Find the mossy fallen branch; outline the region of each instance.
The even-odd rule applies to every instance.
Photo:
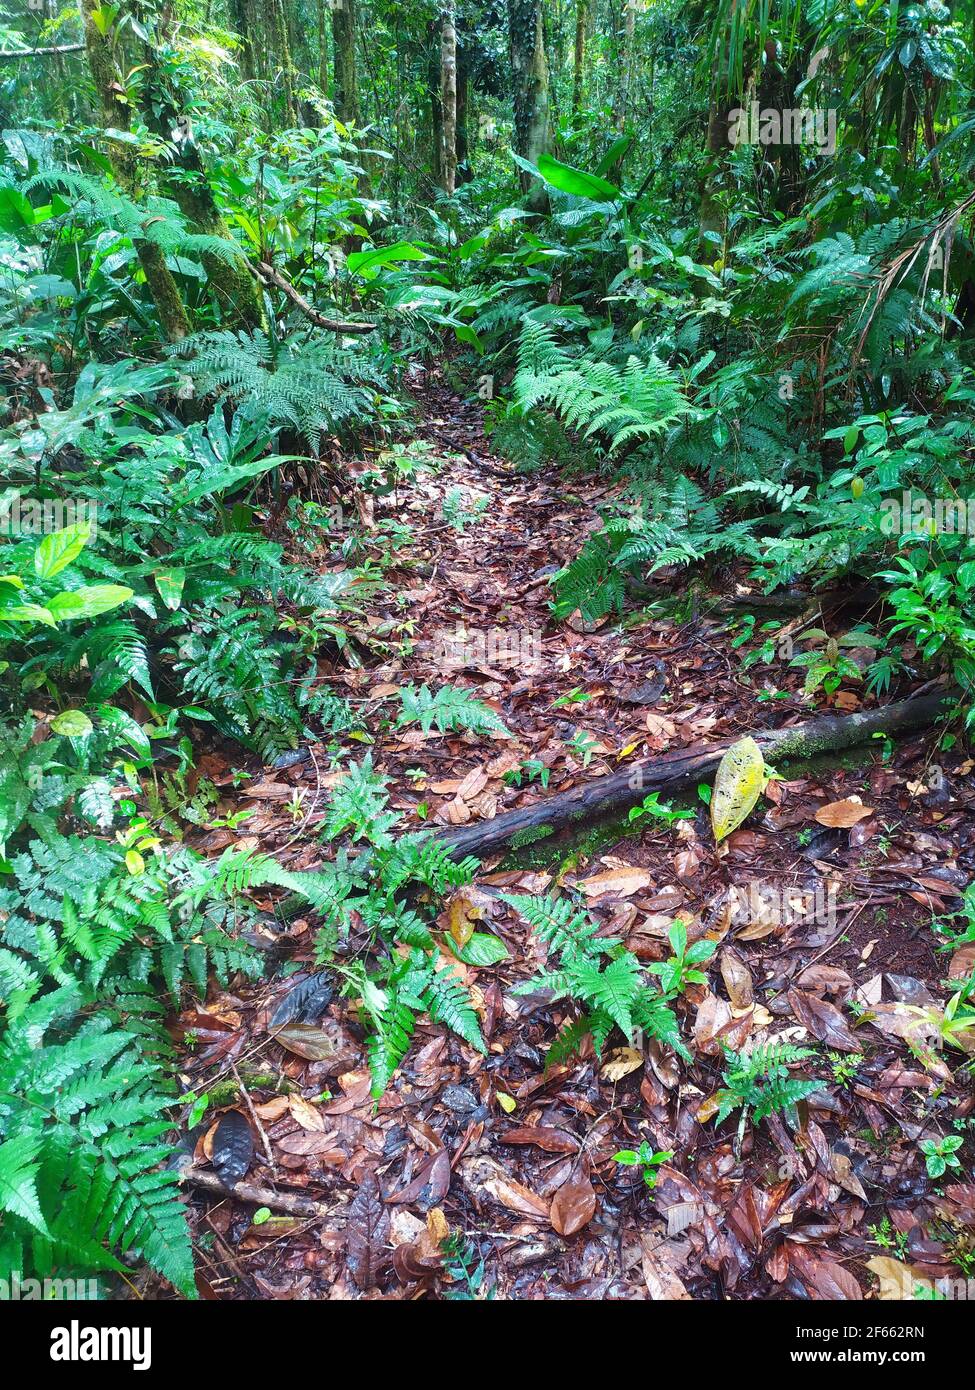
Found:
[[[541,800],[528,807],[443,833],[438,837],[449,846],[452,857],[483,856],[511,844],[522,845],[569,825],[577,825],[618,813],[639,802],[651,791],[678,790],[710,778],[733,738],[701,750],[681,751],[630,764],[625,770]],[[779,729],[750,731],[768,761],[810,757],[863,744],[876,735],[892,736],[931,726],[942,712],[950,692],[940,692],[848,715],[826,715]]]

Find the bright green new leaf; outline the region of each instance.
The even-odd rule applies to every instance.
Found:
[[[546,154],[542,154],[538,161],[538,171],[547,183],[564,192],[586,198],[594,202],[606,202],[618,200],[622,195],[616,186],[601,178],[560,162]]]
[[[349,254],[346,262],[348,270],[370,277],[384,265],[407,261],[419,261],[431,259],[427,252],[409,242],[399,242],[392,245]]]
[[[167,570],[157,571],[154,575],[154,581],[157,589],[167,609],[174,611],[179,610],[186,578],[186,570],[182,568],[173,568]]]
[[[34,567],[38,578],[44,580],[52,577],[68,566],[79,555],[90,538],[91,530],[88,522],[74,524],[44,537],[34,554]]]

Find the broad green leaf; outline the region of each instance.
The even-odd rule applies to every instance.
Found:
[[[81,711],[77,709],[69,709],[55,717],[51,723],[52,732],[69,737],[84,737],[91,733],[93,726],[91,720]]]
[[[503,942],[495,936],[488,933],[474,932],[462,947],[455,944],[451,948],[454,954],[464,963],[474,966],[488,966],[496,964],[508,958],[509,953]]]
[[[51,627],[56,626],[56,620],[48,608],[35,604],[26,604],[9,607],[0,607],[0,622],[38,622]]]
[[[420,261],[432,259],[428,253],[410,242],[398,242],[393,245],[349,254],[346,262],[348,271],[370,276],[385,265],[406,261]]]
[[[0,189],[0,232],[11,233],[21,232],[35,221],[34,211],[28,200],[19,190],[9,186]]]
[[[56,618],[61,621],[82,617],[94,617],[111,610],[133,597],[133,590],[126,586],[116,585],[90,585],[56,595],[49,602],[49,608]]]
[[[168,570],[158,571],[154,574],[154,581],[157,589],[167,609],[174,612],[180,608],[187,571],[183,568],[173,568]]]
[[[635,138],[632,134],[621,136],[612,143],[597,165],[595,172],[595,177],[602,177],[612,169],[623,157]]]
[[[52,577],[68,566],[79,555],[90,538],[91,528],[88,522],[74,524],[45,537],[38,546],[34,556],[34,567],[38,578],[44,580]]]
[[[538,163],[538,172],[549,184],[563,192],[586,198],[594,202],[617,201],[621,196],[620,190],[616,186],[601,178],[560,162],[546,154],[541,154]]]
[[[762,753],[754,739],[746,736],[729,748],[722,758],[716,774],[710,808],[712,826],[716,842],[720,842],[743,823],[757,802],[765,784],[765,765]]]

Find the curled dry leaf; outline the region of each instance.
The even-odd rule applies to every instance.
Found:
[[[642,1067],[644,1060],[642,1053],[631,1047],[623,1047],[612,1050],[608,1055],[606,1061],[600,1070],[600,1076],[603,1081],[616,1082]]]

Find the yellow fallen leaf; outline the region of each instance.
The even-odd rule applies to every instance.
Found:
[[[916,1274],[911,1266],[888,1256],[875,1256],[866,1262],[866,1268],[876,1275],[880,1281],[879,1298],[883,1301],[893,1301],[912,1300]]]
[[[766,770],[763,755],[754,739],[746,737],[733,744],[723,756],[717,770],[710,804],[711,822],[716,842],[720,842],[743,823],[757,802],[766,780]]]
[[[427,1216],[427,1233],[435,1246],[439,1247],[440,1243],[449,1236],[449,1225],[441,1208],[435,1207],[430,1210]]]
[[[325,1122],[324,1118],[318,1109],[302,1097],[295,1095],[290,1095],[288,1101],[291,1115],[303,1129],[309,1132],[325,1132]]]
[[[495,1095],[499,1105],[508,1114],[513,1113],[517,1107],[517,1103],[513,1097],[496,1090]]]

